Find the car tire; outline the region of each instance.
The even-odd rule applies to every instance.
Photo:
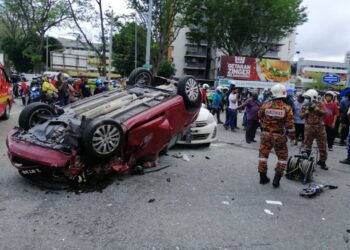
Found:
[[[98,119],[89,123],[85,128],[83,134],[82,141],[84,149],[86,154],[96,160],[100,160],[105,161],[110,160],[120,149],[123,143],[123,130],[120,124],[112,120],[104,120]]]
[[[8,101],[6,104],[5,112],[2,116],[1,118],[4,120],[8,120],[10,117],[10,104]]]
[[[36,117],[37,114],[52,115],[52,117],[55,113],[54,109],[49,105],[44,103],[31,103],[23,109],[19,116],[19,120],[18,121],[20,127],[25,130],[28,130],[37,124],[45,121],[47,120],[40,120],[40,118]]]
[[[141,85],[152,86],[153,84],[153,77],[150,71],[146,69],[142,68],[136,68],[130,73],[128,82],[127,84],[131,86],[139,84]]]
[[[177,93],[183,97],[186,107],[188,111],[194,111],[200,108],[202,103],[202,97],[200,89],[198,84],[196,80],[193,76],[185,76],[179,80],[177,88]]]

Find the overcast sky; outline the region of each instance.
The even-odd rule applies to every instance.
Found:
[[[306,59],[325,60],[343,62],[346,51],[350,51],[350,0],[303,0],[303,5],[308,7],[308,22],[297,28],[296,52],[297,51],[301,52],[293,58],[296,59],[303,57]],[[104,6],[105,10],[110,4],[116,14],[130,13],[134,11],[127,9],[127,0],[104,0]],[[59,33],[64,36],[64,31],[63,33],[55,31],[56,36]]]
[[[308,7],[308,22],[301,26],[297,30],[296,51],[300,51],[300,53],[297,57],[303,57],[306,59],[326,60],[343,62],[346,51],[350,51],[350,0],[304,0],[304,5]]]

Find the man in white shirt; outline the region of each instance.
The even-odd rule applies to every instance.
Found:
[[[232,90],[229,96],[228,101],[229,101],[228,106],[228,119],[225,123],[224,126],[226,130],[230,127],[232,132],[235,132],[235,130],[237,123],[237,115],[238,99],[238,95],[236,91],[236,89],[232,88]]]

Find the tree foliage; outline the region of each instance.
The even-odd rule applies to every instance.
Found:
[[[103,4],[102,0],[67,0],[71,17],[73,21],[71,28],[76,29],[75,35],[78,41],[87,44],[90,49],[96,53],[99,59],[99,63],[98,68],[100,75],[106,76],[107,61],[106,58],[108,39],[112,39],[107,36],[107,25],[115,25],[116,19],[112,14],[111,10],[103,11]],[[98,37],[91,37],[91,29],[98,29],[99,33]],[[93,43],[94,39],[98,41],[98,43]],[[113,23],[108,22],[112,21]]]
[[[113,38],[113,65],[120,74],[125,75],[129,75],[135,66],[135,22],[127,22],[122,26],[117,34]],[[142,66],[145,62],[145,54],[146,34],[146,30],[143,26],[137,25],[137,67]]]
[[[70,18],[67,5],[65,0],[3,0],[0,5],[0,21],[3,32],[2,41],[2,48],[6,47],[11,52],[5,51],[8,55],[8,58],[12,61],[13,65],[18,66],[18,70],[22,69],[26,69],[30,66],[34,68],[37,71],[43,69],[43,61],[42,52],[45,46],[45,36],[48,30],[59,25]],[[28,67],[24,65],[26,63]]]
[[[188,25],[191,29],[190,36],[193,41],[199,41],[205,38],[210,43],[221,49],[228,55],[241,55],[255,57],[262,57],[277,42],[291,33],[299,25],[307,21],[306,8],[302,6],[302,0],[187,0],[186,10],[184,16],[184,23]]]
[[[176,72],[174,65],[166,60],[163,60],[158,67],[158,75],[166,78],[170,78],[174,76]]]
[[[184,12],[187,0],[153,0],[152,21],[152,39],[157,43],[158,47],[157,62],[154,62],[157,64],[163,60],[167,60],[167,55],[168,49],[177,37],[180,30],[184,25],[182,15]],[[142,23],[146,26],[148,17],[149,4],[149,0],[128,0],[131,7],[136,10]]]

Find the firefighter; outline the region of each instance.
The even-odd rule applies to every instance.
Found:
[[[267,184],[270,180],[267,176],[267,163],[270,152],[274,148],[278,161],[275,170],[275,175],[273,181],[273,187],[278,188],[280,184],[280,180],[286,167],[288,158],[287,137],[287,133],[291,140],[295,140],[295,132],[292,108],[287,104],[284,101],[287,96],[287,94],[285,86],[281,84],[276,84],[271,88],[272,96],[272,101],[263,104],[258,113],[258,116],[260,120],[263,131],[261,134],[261,139],[259,153],[259,159],[258,170],[260,174],[260,184]]]
[[[322,103],[318,101],[318,93],[315,89],[311,89],[306,91],[303,95],[306,103],[303,105],[300,114],[300,118],[305,119],[305,134],[304,143],[307,154],[309,155],[311,154],[312,146],[314,139],[316,139],[317,144],[320,155],[320,160],[316,163],[324,170],[328,170],[328,167],[326,166],[327,154],[327,138],[324,123],[324,119],[327,113],[326,109]]]

